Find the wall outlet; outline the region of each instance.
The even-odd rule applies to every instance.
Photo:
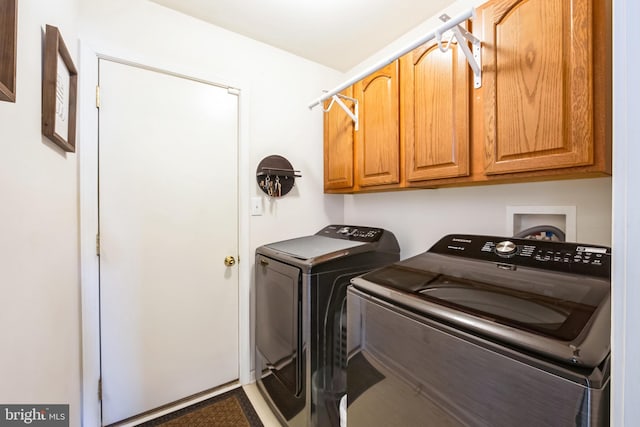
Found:
[[[254,216],[261,216],[263,213],[263,198],[259,196],[255,197],[251,197],[251,215]]]

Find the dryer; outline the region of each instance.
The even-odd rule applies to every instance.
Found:
[[[346,392],[346,289],[352,278],[399,260],[400,250],[397,240],[391,232],[379,228],[345,225],[329,225],[313,235],[268,244],[257,248],[255,263],[256,319],[255,371],[258,388],[282,423],[289,426],[339,426],[339,400]]]

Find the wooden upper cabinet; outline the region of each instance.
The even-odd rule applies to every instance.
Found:
[[[401,136],[405,149],[405,179],[410,182],[465,176],[469,174],[470,120],[469,99],[469,68],[464,55],[455,43],[446,53],[440,50],[436,42],[429,42],[400,58],[401,122]]]
[[[594,146],[592,40],[592,0],[492,0],[478,9],[478,18],[473,30],[483,42],[483,68],[481,98],[483,120],[477,131],[483,132],[476,137],[484,139],[486,175],[591,165],[594,160]]]
[[[353,121],[343,109],[338,105],[334,103],[329,111],[324,114],[324,191],[331,190],[351,189],[354,184],[354,143],[353,139],[354,127]],[[340,93],[352,99],[352,88],[350,87]],[[343,98],[344,104],[353,110],[353,102]],[[324,108],[327,109],[332,100],[330,99],[324,102]]]
[[[518,182],[611,175],[612,119],[611,0],[490,0],[476,10],[471,29],[482,44],[482,84],[478,89],[472,86],[472,72],[460,47],[454,44],[450,50],[442,53],[435,42],[429,42],[354,84],[352,93],[343,93],[358,100],[360,129],[355,132],[353,122],[344,111],[335,105],[325,116],[325,191],[338,193],[507,182]]]
[[[358,186],[363,187],[391,184],[398,184],[400,180],[399,108],[398,60],[368,76],[354,85],[354,94],[359,103],[359,130],[355,133],[357,166],[356,173]]]

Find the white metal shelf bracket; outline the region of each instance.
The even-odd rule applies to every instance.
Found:
[[[354,130],[358,132],[359,126],[359,121],[358,100],[341,94],[335,94],[330,98],[332,99],[329,105],[326,109],[323,106],[322,109],[325,113],[330,111],[334,103],[337,103],[347,114],[354,122]],[[354,111],[352,112],[350,108],[343,102],[341,98],[351,101],[354,105]]]
[[[451,43],[454,37],[455,38],[459,47],[460,47],[468,62],[474,74],[474,88],[480,88],[482,84],[482,73],[481,50],[481,41],[459,24],[458,24],[449,29],[452,33],[446,45],[443,45],[442,40],[442,34],[436,30],[435,35],[436,40],[441,51],[445,52],[451,47]],[[445,23],[451,19],[448,15],[444,14],[438,18]],[[473,51],[469,49],[467,42],[471,43]]]

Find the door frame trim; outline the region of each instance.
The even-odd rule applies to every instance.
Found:
[[[81,411],[82,425],[101,425],[101,406],[97,395],[100,373],[99,268],[99,260],[96,254],[96,237],[98,230],[98,115],[95,101],[96,87],[99,81],[99,59],[112,61],[224,88],[233,89],[238,98],[238,252],[239,260],[250,260],[249,227],[249,203],[245,195],[250,193],[248,128],[249,106],[249,92],[240,84],[225,84],[205,78],[195,77],[189,74],[170,71],[165,68],[149,65],[97,52],[81,40],[79,44],[80,58],[79,112],[78,179],[80,230],[80,254],[82,361],[82,406]],[[238,263],[239,384],[251,383],[250,318],[250,281],[251,262]]]

